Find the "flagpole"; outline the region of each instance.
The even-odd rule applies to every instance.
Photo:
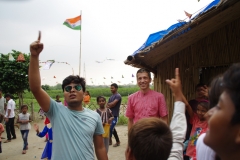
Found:
[[[80,49],[79,62],[79,77],[81,73],[81,38],[82,24],[82,12],[80,9],[80,18],[81,16],[80,25],[81,29],[80,30]]]

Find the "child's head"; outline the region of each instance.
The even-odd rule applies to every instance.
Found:
[[[126,152],[125,151],[126,160],[134,159],[137,160],[157,160],[155,159],[167,160],[170,154],[170,153],[172,146],[172,134],[167,124],[159,118],[152,117],[150,118],[144,118],[135,123],[130,130],[128,134],[128,144]]]
[[[203,100],[199,102],[198,101],[197,112],[198,117],[200,120],[201,121],[205,120],[204,115],[208,112],[209,108],[209,102],[207,100]]]
[[[234,64],[224,73],[223,78],[223,83],[221,84],[223,87],[223,91],[220,97],[217,105],[211,116],[208,121],[209,126],[209,130],[208,130],[204,139],[204,143],[211,147],[221,158],[225,156],[225,157],[229,157],[229,155],[235,155],[235,158],[229,158],[232,159],[236,159],[236,155],[239,159],[240,153],[240,80],[239,82],[240,76],[240,64]]]
[[[98,96],[97,99],[97,104],[101,107],[99,108],[104,108],[106,103],[106,98],[103,96]]]
[[[85,95],[89,95],[89,91],[87,91],[86,90]]]
[[[59,100],[60,98],[60,96],[58,95],[56,95],[56,100]]]
[[[28,110],[28,106],[26,105],[22,105],[21,108],[22,113],[25,114],[26,114]]]

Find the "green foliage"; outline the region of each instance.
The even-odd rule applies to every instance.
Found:
[[[116,124],[121,125],[126,125],[128,122],[128,118],[123,115],[120,115],[119,118],[118,123]]]
[[[47,85],[43,85],[41,86],[43,90],[48,91],[46,90],[50,90],[50,86],[46,84]]]
[[[24,62],[17,62],[16,60],[18,56],[21,53],[18,51],[12,50],[12,53],[11,53],[15,60],[13,61],[9,61],[9,54],[1,54],[0,63],[0,84],[3,91],[3,93],[9,93],[13,95],[18,95],[24,92],[24,90],[29,90],[28,76],[29,58],[30,58],[29,55],[25,54],[23,54],[26,61]]]

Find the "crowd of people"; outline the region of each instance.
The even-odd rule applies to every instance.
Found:
[[[240,158],[240,64],[233,64],[224,74],[215,78],[210,85],[200,84],[196,85],[196,98],[192,100],[187,101],[182,91],[180,75],[178,67],[175,71],[175,77],[166,81],[170,88],[174,97],[174,106],[173,115],[170,122],[164,95],[150,89],[151,75],[147,69],[139,69],[136,74],[139,91],[130,95],[128,99],[126,114],[128,121],[128,141],[125,153],[126,160],[201,160],[215,160],[219,159],[224,160],[236,160]],[[105,97],[100,94],[97,98],[97,103],[100,107],[94,111],[82,106],[83,104],[88,105],[90,101],[90,94],[85,87],[85,79],[81,77],[72,75],[67,77],[63,80],[62,87],[64,98],[64,105],[59,99],[58,95],[54,101],[41,87],[41,83],[39,69],[39,55],[43,49],[43,44],[40,42],[41,36],[37,40],[30,45],[30,51],[29,82],[31,91],[47,117],[51,123],[50,127],[46,125],[41,133],[38,125],[33,125],[38,137],[43,137],[48,133],[49,138],[47,140],[46,147],[43,153],[43,157],[55,160],[94,160],[96,155],[97,159],[102,160],[107,160],[109,145],[112,145],[112,134],[117,142],[112,146],[116,147],[120,145],[119,137],[115,125],[117,124],[119,116],[119,110],[122,98],[118,91],[118,85],[114,83],[110,85],[112,95],[107,101]],[[6,94],[7,106],[0,90],[0,120],[5,119],[7,137],[6,144],[16,137],[14,127],[14,123],[15,113],[14,112],[15,104],[10,95]],[[25,154],[28,147],[27,137],[30,127],[31,116],[27,113],[28,107],[23,105],[17,121],[20,125],[20,129],[23,140],[23,149],[22,153]],[[0,135],[4,131],[4,127],[0,124]]]

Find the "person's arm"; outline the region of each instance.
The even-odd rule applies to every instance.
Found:
[[[32,117],[30,115],[29,118],[28,122],[32,122]]]
[[[182,93],[182,97],[184,104],[185,102],[186,108],[186,109],[191,119],[194,115],[194,113],[191,106],[189,104],[184,95]]]
[[[112,108],[112,107],[116,106],[117,102],[118,104],[119,99],[115,99],[113,102],[107,103],[108,108]]]
[[[160,117],[160,119],[162,119],[167,125],[168,123],[168,115],[167,115],[163,117]]]
[[[183,95],[181,87],[181,83],[179,74],[179,70],[180,69],[176,68],[175,73],[175,79],[170,80],[166,80],[167,84],[169,85],[171,89],[175,99],[173,116],[172,119],[170,126],[172,132],[173,140],[173,144],[170,155],[168,159],[169,160],[182,160],[183,158],[183,140],[184,142],[187,127],[185,113],[185,104],[181,101],[183,101]]]
[[[48,131],[49,129],[46,125],[43,130],[41,131],[43,132],[39,132],[39,130],[37,131],[36,129],[37,135],[37,136],[42,138],[43,137],[48,133]]]
[[[17,123],[22,123],[22,120],[21,122],[18,115]]]
[[[11,102],[8,102],[7,107],[6,114],[5,121],[8,122],[11,112]]]
[[[94,144],[96,156],[98,160],[108,160],[108,158],[105,146],[104,147],[103,139],[102,135],[94,135]]]
[[[41,38],[41,32],[39,32],[39,36],[37,41],[33,42],[30,46],[30,50],[31,54],[30,57],[29,72],[29,83],[30,89],[40,106],[42,106],[42,110],[47,113],[50,107],[50,98],[48,94],[41,88],[41,84],[39,68],[39,55],[43,49],[43,44],[40,42]]]
[[[130,131],[130,130],[133,125],[133,118],[128,118],[128,131]]]

